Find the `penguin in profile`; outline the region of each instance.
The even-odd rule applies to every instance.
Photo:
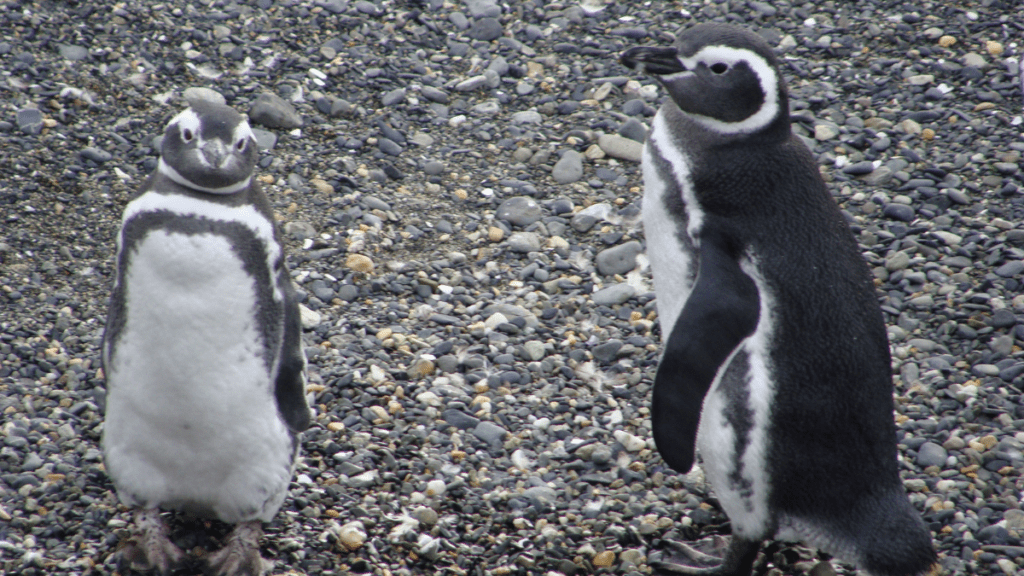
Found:
[[[105,464],[121,502],[135,510],[135,532],[122,548],[122,560],[132,568],[167,574],[181,566],[187,557],[170,539],[159,510],[168,509],[236,524],[222,549],[205,557],[208,571],[225,576],[259,576],[267,567],[258,549],[263,523],[271,521],[285,499],[297,456],[300,433],[309,426],[311,415],[305,395],[305,356],[302,348],[299,310],[269,201],[252,174],[258,155],[256,140],[245,117],[226,105],[196,102],[170,120],[164,134],[158,167],[126,207],[117,241],[117,269],[104,337],[103,362],[107,379],[107,404],[102,442]]]
[[[888,339],[870,273],[846,221],[826,188],[813,155],[790,129],[787,92],[771,47],[758,35],[727,24],[702,24],[682,31],[672,47],[634,47],[621,54],[621,63],[655,77],[670,96],[654,118],[641,160],[644,180],[643,218],[664,344],[652,395],[652,429],[657,448],[668,465],[683,474],[691,469],[698,449],[707,477],[731,523],[732,537],[723,560],[674,542],[687,558],[657,564],[657,572],[749,576],[763,540],[802,541],[879,576],[925,575],[937,565],[930,533],[908,500],[898,472]]]

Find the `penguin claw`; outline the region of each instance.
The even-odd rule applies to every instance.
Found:
[[[258,546],[259,540],[262,535],[262,528],[259,521],[239,523],[228,538],[228,543],[218,551],[208,554],[204,560],[206,567],[206,573],[215,576],[263,576],[270,567],[270,563],[261,557]]]
[[[121,550],[121,563],[136,572],[146,572],[153,571],[162,576],[167,576],[184,565],[185,553],[168,539],[166,525],[160,517],[157,510],[140,510],[136,512],[135,521],[139,532],[126,540]]]
[[[664,561],[653,561],[648,564],[654,569],[654,575],[683,574],[693,576],[749,576],[760,543],[734,538],[726,544],[726,539],[717,536],[710,540],[711,547],[717,550],[726,549],[723,557],[705,553],[683,542],[665,540],[666,544],[680,553],[697,565],[685,563],[677,558]]]

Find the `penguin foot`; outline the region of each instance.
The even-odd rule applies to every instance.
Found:
[[[666,541],[668,545],[678,551],[694,564],[684,563],[679,558],[668,561],[656,561],[650,563],[655,575],[680,574],[695,576],[750,576],[761,542],[733,536],[726,546],[724,537],[716,536],[711,539],[711,547],[718,550],[725,549],[724,558],[702,552],[682,542]]]
[[[270,568],[269,563],[262,558],[259,551],[259,541],[263,534],[261,522],[257,520],[238,524],[229,536],[227,544],[218,551],[210,553],[205,559],[208,574],[219,576],[262,576]]]
[[[138,509],[135,514],[135,524],[138,531],[126,541],[121,549],[121,562],[133,571],[142,572],[154,571],[162,576],[167,576],[184,565],[185,553],[170,541],[166,525],[157,509]]]

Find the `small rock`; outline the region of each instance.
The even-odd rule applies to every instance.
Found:
[[[644,439],[623,430],[617,430],[613,433],[613,437],[629,452],[638,452],[646,446],[646,442]]]
[[[508,199],[501,203],[496,212],[496,218],[507,221],[517,226],[524,227],[528,226],[541,219],[543,215],[543,211],[539,204],[531,198],[521,196],[517,196]]]
[[[610,306],[626,302],[636,294],[636,290],[632,285],[625,283],[618,283],[599,290],[591,295],[591,300],[597,305]]]
[[[639,141],[618,135],[606,134],[599,137],[598,144],[602,150],[609,156],[615,158],[637,162],[641,160],[643,145]]]
[[[552,176],[557,183],[562,184],[566,184],[578,181],[583,176],[583,156],[574,150],[567,150],[555,165],[552,171]]]
[[[485,421],[481,421],[477,427],[473,429],[473,434],[482,441],[493,447],[501,447],[505,437],[509,433],[504,428],[492,422]]]
[[[350,254],[346,259],[345,266],[355,271],[366,274],[373,272],[374,268],[373,260],[366,256],[361,254]]]
[[[611,339],[594,347],[591,352],[596,360],[607,363],[613,362],[617,357],[618,352],[623,347],[623,341],[616,339]]]
[[[255,101],[249,111],[249,116],[254,122],[270,128],[283,129],[293,129],[303,126],[302,118],[291,104],[275,94],[264,92]]]
[[[299,306],[301,322],[304,329],[311,330],[319,326],[321,319],[321,314],[308,308],[301,304]]]
[[[351,552],[358,549],[363,546],[367,536],[362,521],[352,521],[340,527],[337,534],[339,547],[343,548],[346,551]]]
[[[639,242],[634,240],[599,252],[595,258],[595,263],[599,272],[603,275],[608,276],[619,274],[624,274],[632,270],[636,264],[636,258],[642,251],[642,246]]]
[[[43,126],[43,116],[40,110],[33,108],[24,108],[17,111],[17,124],[20,130],[26,134],[32,135],[36,135],[41,133]]]
[[[488,17],[475,20],[469,29],[466,33],[469,37],[475,40],[486,41],[490,41],[495,40],[502,36],[504,30],[498,18]]]
[[[191,105],[197,102],[203,102],[222,105],[226,105],[225,97],[219,91],[204,87],[190,87],[183,91],[182,97]]]
[[[642,122],[635,118],[630,118],[619,127],[619,134],[624,137],[641,143],[645,141],[647,137],[647,131]]]
[[[916,462],[922,468],[933,466],[944,467],[948,454],[945,448],[938,444],[931,442],[926,442],[919,447]]]
[[[514,252],[524,254],[531,252],[539,251],[541,246],[540,237],[534,232],[516,232],[509,237],[508,244],[510,249]]]

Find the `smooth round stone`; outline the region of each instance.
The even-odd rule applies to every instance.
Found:
[[[66,59],[72,61],[77,61],[82,60],[88,57],[88,49],[76,45],[62,44],[58,44],[58,50],[61,56]]]
[[[641,143],[645,141],[647,137],[647,131],[642,122],[635,118],[629,118],[619,129],[619,134],[624,137]]]
[[[381,100],[382,105],[386,107],[392,107],[404,101],[406,94],[406,88],[396,88],[384,94]]]
[[[608,276],[619,274],[624,274],[632,270],[636,264],[636,258],[642,251],[642,246],[639,242],[634,240],[599,252],[595,258],[595,263],[599,272],[603,275]]]
[[[999,277],[1008,278],[1016,276],[1024,272],[1024,261],[1017,260],[1015,261],[1007,262],[996,269],[995,272]]]
[[[599,137],[598,144],[603,151],[610,157],[637,162],[641,160],[643,144],[636,140],[617,135],[606,134]]]
[[[535,232],[516,232],[509,237],[508,244],[510,249],[514,252],[524,254],[531,252],[539,251],[541,246],[540,238]]]
[[[487,42],[498,39],[503,33],[503,28],[498,18],[488,17],[486,18],[481,18],[473,22],[466,34],[473,39]]]
[[[647,104],[640,98],[634,98],[624,103],[621,109],[622,113],[631,116],[635,116],[643,114]]]
[[[912,207],[904,204],[890,203],[883,208],[883,215],[888,218],[905,222],[910,222],[914,220],[915,216],[915,212]]]
[[[918,450],[916,463],[923,468],[933,466],[944,467],[948,454],[945,448],[938,444],[931,442],[925,442]]]
[[[303,122],[301,117],[291,104],[275,94],[264,92],[255,101],[249,111],[249,116],[254,122],[270,128],[285,129],[294,129],[302,126]]]
[[[80,153],[82,157],[100,164],[104,163],[112,159],[112,155],[106,151],[96,147],[88,147],[81,150]]]
[[[610,306],[626,302],[636,294],[636,289],[631,285],[624,283],[620,283],[602,289],[592,294],[590,299],[597,305]]]
[[[557,183],[562,184],[566,184],[578,181],[583,176],[583,156],[574,150],[567,150],[555,165],[552,171],[552,176]]]
[[[380,137],[378,140],[378,146],[381,151],[389,155],[396,156],[402,153],[403,149],[399,144],[387,137]]]
[[[531,198],[520,196],[516,196],[508,199],[501,203],[496,212],[496,217],[521,227],[526,227],[541,219],[543,215],[543,211],[541,207],[536,201]]]
[[[444,163],[436,160],[428,160],[424,165],[424,171],[427,175],[434,176],[441,174],[444,170]]]
[[[347,302],[351,302],[357,299],[359,295],[359,290],[357,286],[350,284],[339,286],[336,291],[337,297]]]
[[[574,203],[569,198],[559,198],[552,201],[548,206],[548,207],[552,214],[557,215],[571,213],[574,208]]]

